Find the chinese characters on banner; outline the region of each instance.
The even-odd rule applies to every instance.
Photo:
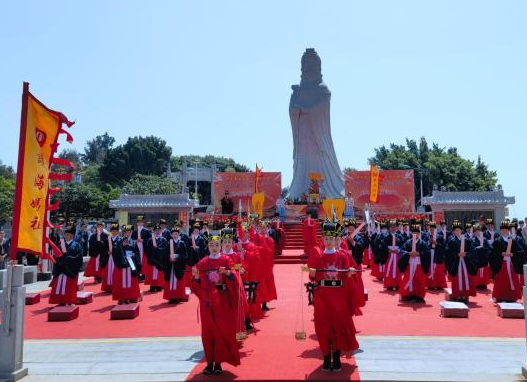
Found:
[[[226,190],[229,191],[229,195],[233,202],[234,206],[234,213],[238,213],[240,202],[245,213],[248,205],[252,208],[252,196],[254,192],[255,172],[214,172],[214,197],[215,213],[221,213],[221,200]],[[265,194],[263,205],[263,213],[274,208],[277,200],[281,194],[281,173],[277,172],[259,172],[259,192]]]
[[[58,112],[50,110],[39,101],[30,93],[28,84],[24,82],[24,88],[22,100],[22,109],[19,150],[13,221],[12,247],[11,257],[15,259],[17,251],[29,252],[39,256],[46,256],[45,246],[46,242],[47,214],[51,209],[57,208],[58,204],[50,207],[48,203],[50,193],[58,193],[59,189],[49,189],[49,181],[61,179],[68,180],[71,174],[51,174],[50,169],[52,164],[75,168],[67,161],[54,158],[58,145],[58,136],[62,133],[67,135],[67,139],[71,142],[71,136],[61,128],[64,123],[69,127],[73,124],[67,120],[65,116]]]
[[[379,171],[375,165],[371,165],[370,174],[370,202],[375,203],[376,203],[378,199],[379,185]]]
[[[370,212],[385,213],[411,213],[415,211],[414,192],[414,174],[413,170],[380,170],[378,177],[378,189],[377,202],[370,204]],[[371,171],[350,171],[345,174],[345,187],[346,195],[349,191],[354,199],[354,206],[363,211],[365,203],[369,203],[370,195]]]

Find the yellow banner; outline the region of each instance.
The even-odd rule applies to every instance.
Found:
[[[322,205],[327,218],[330,220],[333,220],[332,211],[332,207],[335,214],[336,216],[339,221],[342,222],[344,210],[345,210],[345,200],[343,199],[327,199],[323,201]]]
[[[379,187],[379,171],[376,166],[372,164],[370,170],[370,202],[375,203],[376,203],[378,199]]]
[[[265,198],[265,194],[263,193],[256,193],[252,195],[252,204],[254,212],[257,213],[260,218],[264,217],[263,216],[263,211]]]
[[[57,147],[58,136],[62,132],[62,122],[72,126],[62,114],[48,109],[28,91],[28,84],[24,84],[21,127],[14,211],[12,242],[12,257],[19,251],[29,252],[41,256],[45,253],[45,238],[49,196],[50,169]],[[62,178],[68,178],[62,174]]]

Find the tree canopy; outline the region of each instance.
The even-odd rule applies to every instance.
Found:
[[[134,195],[159,194],[173,194],[177,192],[176,184],[171,180],[167,178],[151,175],[135,174],[130,181],[125,183],[122,189],[123,193]]]
[[[105,134],[97,136],[93,139],[88,141],[85,146],[84,150],[84,154],[81,155],[82,159],[85,164],[102,164],[105,158],[107,153],[111,150],[115,142],[115,138],[111,137],[106,132]]]
[[[152,136],[146,137],[130,137],[126,143],[108,151],[99,169],[99,176],[104,183],[121,186],[125,182],[131,179],[134,174],[155,175],[161,175],[167,170],[168,164],[171,159],[172,150],[163,139]]]
[[[406,145],[391,144],[389,148],[382,146],[375,149],[375,155],[369,159],[370,164],[374,164],[381,169],[390,170],[414,168],[416,200],[420,200],[420,172],[423,177],[423,196],[431,195],[434,186],[443,187],[448,191],[485,191],[493,188],[497,182],[497,173],[489,169],[479,156],[476,162],[461,157],[458,153],[456,148],[443,148],[433,142],[431,150],[426,140],[423,136],[419,141],[406,139]]]
[[[197,161],[199,166],[210,166],[215,163],[218,171],[235,172],[246,172],[251,170],[247,166],[240,164],[234,161],[234,159],[210,155],[203,156],[195,155],[184,155],[180,156],[176,156],[172,157],[171,164],[173,171],[180,171],[182,163],[186,162],[188,166],[194,166]]]

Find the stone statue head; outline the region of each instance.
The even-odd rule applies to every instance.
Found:
[[[307,48],[302,57],[301,62],[301,84],[314,83],[318,84],[322,82],[321,65],[321,60],[314,48]]]

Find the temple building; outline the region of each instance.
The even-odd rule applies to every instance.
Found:
[[[445,219],[449,227],[455,219],[460,220],[464,225],[466,222],[477,221],[482,214],[485,218],[493,218],[498,226],[500,221],[507,217],[508,213],[507,205],[515,204],[515,197],[505,196],[501,184],[492,191],[473,191],[451,192],[434,190],[431,196],[423,198],[423,205],[431,208],[435,220]]]
[[[190,199],[188,193],[183,193],[179,194],[157,195],[130,195],[124,194],[117,200],[110,200],[109,207],[116,210],[116,218],[120,225],[134,223],[138,215],[144,216],[145,221],[151,221],[155,224],[162,218],[166,219],[170,227],[177,221],[182,220],[186,223],[195,206],[195,201]]]

